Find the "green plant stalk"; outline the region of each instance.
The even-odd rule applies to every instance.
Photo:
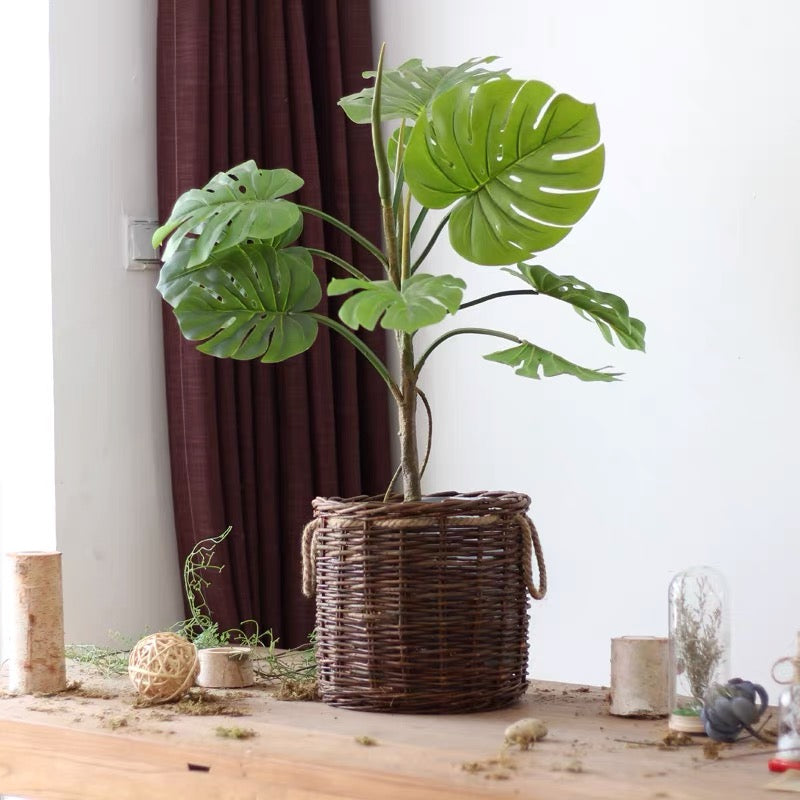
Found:
[[[205,576],[207,571],[221,572],[225,566],[213,563],[217,546],[223,542],[233,529],[230,525],[225,531],[217,536],[204,539],[195,544],[185,559],[183,572],[184,590],[190,614],[189,618],[173,626],[172,630],[194,643],[198,649],[208,647],[225,646],[233,642],[250,648],[257,647],[263,638],[273,639],[271,630],[260,632],[258,622],[252,619],[241,622],[239,628],[233,628],[221,631],[217,622],[213,621],[211,610],[203,592],[212,584]],[[241,628],[246,625],[253,625],[253,633],[248,634]]]
[[[387,267],[387,260],[383,252],[365,237],[352,228],[331,215],[312,207],[299,204],[296,206],[302,212],[315,216],[332,225],[342,231],[359,244],[378,260],[385,267]]]
[[[410,244],[413,245],[427,215],[429,209],[422,207],[418,213],[410,232]]]
[[[385,247],[386,268],[390,279],[399,289],[400,285],[400,276],[397,263],[398,258],[395,215],[392,204],[391,176],[381,128],[381,96],[383,77],[383,63],[385,48],[385,43],[381,46],[376,73],[371,111],[371,126],[372,142],[378,177],[378,193],[380,198]]]
[[[401,467],[403,475],[404,501],[417,501],[421,499],[421,472],[419,460],[416,424],[416,403],[419,390],[417,386],[417,374],[414,363],[413,333],[401,333],[398,337],[400,349],[400,362],[402,386],[402,400],[399,413],[401,446]],[[401,208],[402,213],[401,240],[401,281],[404,282],[409,277],[410,259],[410,210],[411,196],[409,191]]]
[[[450,217],[450,213],[447,213],[442,219],[435,230],[431,238],[422,252],[413,265],[410,270],[410,274],[414,274],[421,265],[437,241],[439,236],[448,222]]]
[[[421,499],[421,478],[416,433],[417,374],[414,365],[413,335],[403,332],[398,335],[400,352],[401,386],[402,397],[399,406],[400,438],[401,442],[401,466],[403,477],[403,492],[405,501],[417,501]]]
[[[535,290],[531,289],[523,289],[519,290],[510,290],[498,292],[483,296],[471,301],[460,304],[458,311],[496,299],[509,296],[532,295],[537,295],[540,293]]]
[[[337,265],[354,277],[363,280],[369,280],[367,276],[350,263],[336,255],[325,250],[311,247],[306,248],[310,254],[315,255]]]
[[[188,619],[179,624],[178,632],[196,644],[205,647],[226,644],[229,639],[226,631],[220,634],[217,624],[213,622],[210,611],[203,591],[211,584],[204,576],[204,572],[209,570],[221,572],[224,566],[212,564],[216,546],[222,543],[233,529],[229,526],[225,531],[217,536],[204,539],[196,543],[185,559],[183,571],[184,589],[190,614]]]
[[[425,453],[420,471],[420,478],[424,476],[429,460],[432,446],[433,428],[433,422],[432,411],[429,402],[425,393],[417,387],[417,392],[421,401],[425,409],[428,423],[427,440]]]
[[[397,151],[394,168],[395,184],[393,199],[393,210],[397,213],[402,197],[402,188],[404,184],[404,169],[403,165],[404,143],[405,119],[402,119],[400,125]]]
[[[401,281],[405,282],[409,276],[410,250],[410,239],[409,235],[411,206],[411,194],[407,191],[401,211]]]
[[[390,279],[397,288],[401,287],[403,278],[408,275],[409,241],[409,228],[406,213],[402,227],[401,240],[402,263],[398,266],[397,217],[394,211],[390,171],[381,129],[381,97],[385,43],[381,48],[376,73],[371,111],[371,125],[372,141],[378,176],[378,190],[381,204],[387,271]],[[398,331],[396,338],[398,344],[400,360],[400,394],[397,398],[403,483],[404,501],[418,501],[421,497],[421,481],[416,429],[417,375],[414,368],[413,334]]]
[[[425,453],[420,470],[420,479],[424,476],[429,460],[432,447],[433,425],[432,411],[428,400],[424,392],[417,386],[417,393],[424,406],[427,418],[427,436]],[[396,469],[391,478],[384,494],[383,502],[387,502],[392,492],[392,488],[400,475],[402,470],[402,464],[399,464]]]
[[[418,376],[420,371],[427,360],[434,350],[445,341],[455,336],[467,334],[491,336],[508,340],[518,344],[520,344],[524,341],[513,335],[492,329],[480,328],[459,328],[448,332],[437,338],[427,349],[420,358],[416,365],[415,371]]]
[[[373,350],[350,329],[333,319],[311,311],[309,316],[340,334],[358,350],[364,355],[386,384],[395,401],[399,404],[401,400],[401,391],[391,375],[388,369]]]

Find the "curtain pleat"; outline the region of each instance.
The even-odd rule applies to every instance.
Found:
[[[273,630],[287,647],[302,643],[313,626],[313,605],[301,596],[300,534],[314,495],[350,495],[383,491],[390,478],[388,400],[384,385],[352,347],[323,327],[312,350],[278,366],[219,359],[203,355],[181,337],[170,308],[164,306],[164,338],[168,418],[176,528],[181,560],[196,542],[233,525],[233,531],[216,559],[226,567],[215,574],[205,597],[223,629],[250,618]],[[361,71],[372,67],[369,0],[160,0],[158,19],[158,174],[160,219],[166,219],[176,198],[185,190],[204,185],[213,174],[251,158],[265,168],[288,167],[305,179],[297,202],[320,208],[346,221],[374,242],[380,241],[380,222],[368,126],[354,126],[336,105],[339,98],[362,87]],[[380,265],[338,231],[307,215],[301,242],[333,251],[372,277],[380,277]],[[314,265],[323,284],[339,272],[317,259]],[[371,347],[382,356],[386,339],[379,333],[366,336]]]

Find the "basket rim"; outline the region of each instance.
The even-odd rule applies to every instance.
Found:
[[[418,515],[434,517],[499,513],[517,514],[527,512],[532,499],[526,494],[510,491],[490,491],[480,490],[469,492],[452,491],[426,494],[421,501],[404,501],[401,495],[391,495],[386,502],[382,495],[360,495],[348,498],[335,497],[316,497],[312,502],[312,508],[315,516],[334,515],[361,517],[406,517]]]

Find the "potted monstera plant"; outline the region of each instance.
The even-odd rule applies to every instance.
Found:
[[[484,356],[529,378],[569,374],[584,381],[615,381],[617,373],[583,367],[534,344],[518,333],[471,327],[450,327],[418,353],[417,333],[474,305],[519,293],[549,297],[569,305],[597,327],[607,341],[643,351],[645,328],[620,297],[600,291],[574,277],[554,274],[533,259],[562,240],[592,205],[603,175],[604,152],[595,108],[536,80],[519,80],[489,67],[493,59],[473,59],[457,67],[426,68],[418,59],[384,70],[382,51],[372,86],[339,101],[352,122],[371,125],[384,241],[373,243],[338,219],[287,199],[304,182],[287,169],[262,169],[250,160],[214,177],[205,187],[185,192],[153,239],[156,246],[167,240],[158,288],[175,313],[183,334],[210,356],[280,362],[310,348],[323,324],[351,342],[382,376],[398,410],[402,496],[315,499],[314,518],[304,533],[305,590],[317,598],[318,672],[323,701],[360,709],[431,712],[475,710],[503,706],[525,691],[528,651],[527,593],[539,598],[545,591],[544,563],[535,529],[528,516],[529,496],[507,491],[423,495],[416,423],[418,403],[431,413],[421,385],[431,352],[455,336],[475,333],[503,345]],[[345,232],[383,267],[384,278],[373,281],[339,255],[297,244],[305,215],[314,215]],[[433,246],[446,227],[452,248],[468,262],[496,270],[498,292],[465,301],[466,279],[430,269]],[[323,291],[313,267],[312,256],[332,261],[342,272],[325,287],[329,296],[347,295],[335,319],[316,311]],[[379,324],[391,333],[399,355],[396,375],[356,334],[359,328],[373,329]],[[422,223],[431,211],[441,217],[430,235]],[[534,555],[539,567],[538,587],[531,576]],[[391,135],[384,139],[383,123],[392,123]]]

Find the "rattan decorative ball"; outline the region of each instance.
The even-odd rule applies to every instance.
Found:
[[[196,648],[192,643],[172,632],[159,632],[145,637],[138,642],[130,653],[128,669],[129,676],[138,693],[144,698],[154,703],[164,703],[181,697],[193,684],[199,670],[199,662]]]

